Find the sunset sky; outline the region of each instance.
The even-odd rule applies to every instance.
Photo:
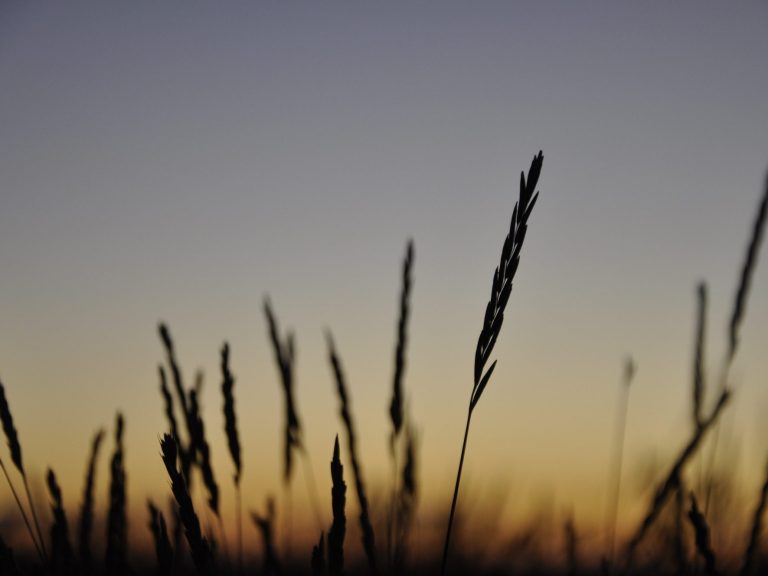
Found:
[[[331,488],[328,467],[335,434],[341,431],[323,331],[332,330],[346,371],[365,473],[379,502],[390,479],[387,436],[401,262],[408,237],[415,241],[414,283],[405,386],[409,409],[421,436],[421,514],[440,519],[450,503],[471,385],[475,347],[521,173],[544,150],[539,200],[532,215],[501,337],[493,353],[499,365],[473,419],[461,498],[508,491],[504,516],[512,523],[528,517],[543,500],[597,529],[602,518],[623,361],[631,353],[638,366],[629,408],[621,524],[631,526],[648,495],[641,491],[643,474],[666,465],[689,435],[696,283],[706,279],[711,290],[708,335],[709,401],[726,347],[726,327],[750,230],[768,168],[768,6],[763,2],[586,3],[442,2],[341,3],[329,2],[33,2],[6,0],[0,6],[0,371],[35,485],[50,465],[60,477],[66,505],[76,519],[91,434],[101,426],[109,430],[96,481],[101,505],[106,499],[114,414],[125,413],[129,496],[136,538],[145,538],[145,497],[165,502],[169,492],[157,439],[166,428],[156,370],[164,355],[156,330],[159,320],[169,323],[188,382],[198,368],[204,371],[203,409],[226,513],[232,516],[231,468],[223,428],[219,350],[225,339],[231,345],[247,509],[261,508],[267,493],[280,497],[282,398],[261,306],[269,294],[282,327],[295,330],[298,354],[297,403],[320,492],[326,500]],[[768,263],[764,249],[754,280],[733,377],[738,389],[722,430],[723,456],[748,503],[756,493],[768,454]],[[301,467],[293,486],[296,523],[310,522]],[[0,522],[17,521],[6,484],[0,483]]]

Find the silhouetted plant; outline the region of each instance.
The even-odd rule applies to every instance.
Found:
[[[611,494],[608,512],[608,542],[607,559],[612,565],[614,557],[616,522],[617,524],[621,489],[621,482],[623,462],[623,454],[626,432],[626,426],[631,386],[636,370],[636,366],[633,359],[630,357],[625,360],[619,403],[615,450],[611,470],[612,477],[610,483]]]
[[[54,520],[51,530],[51,570],[54,575],[65,576],[74,573],[73,566],[73,555],[69,535],[68,523],[64,509],[61,491],[53,471],[49,469],[47,475],[47,485],[52,502],[51,506]]]
[[[417,469],[418,465],[418,438],[412,422],[407,422],[405,426],[405,433],[404,460],[401,473],[400,486],[396,501],[396,533],[393,557],[393,569],[396,574],[404,574],[408,550],[410,532],[415,516],[418,497]]]
[[[157,576],[169,576],[172,572],[174,552],[168,534],[164,517],[162,513],[154,504],[151,500],[147,500],[147,505],[150,519],[148,525],[153,537],[154,544],[157,562],[156,571]]]
[[[527,230],[527,222],[538,197],[536,189],[543,162],[543,156],[541,152],[533,158],[526,181],[525,173],[521,172],[519,198],[514,207],[509,231],[503,245],[500,262],[494,273],[490,300],[487,305],[482,327],[476,348],[474,366],[474,382],[469,402],[466,425],[450,514],[447,527],[440,573],[445,574],[452,528],[471,419],[474,409],[482,395],[496,365],[495,360],[485,372],[485,366],[496,343],[503,321],[505,308],[512,290],[512,285],[519,263],[520,252]]]
[[[695,496],[692,492],[690,495],[691,507],[688,515],[695,534],[695,539],[697,550],[704,560],[707,573],[711,576],[717,576],[716,561],[714,553],[711,547],[709,535],[709,529],[706,520],[699,510]]]
[[[706,332],[707,294],[707,284],[703,282],[697,286],[697,318],[695,347],[693,373],[693,421],[696,428],[700,427],[702,418],[701,412],[704,398],[705,382],[705,369],[704,364]]]
[[[165,369],[160,365],[158,369],[160,380],[160,391],[163,399],[166,418],[168,422],[169,431],[172,436],[177,439],[181,464],[181,469],[188,484],[189,484],[191,468],[195,454],[190,452],[189,447],[186,449],[180,439],[180,431],[176,417],[173,397],[167,383],[167,379]],[[188,416],[185,411],[184,418],[185,422],[188,421]],[[182,411],[186,410],[182,405]]]
[[[237,420],[235,412],[234,387],[235,380],[229,366],[229,345],[225,342],[221,351],[222,391],[224,402],[223,409],[225,421],[225,431],[227,438],[229,451],[235,468],[234,481],[236,496],[236,508],[238,539],[238,566],[242,572],[242,557],[243,551],[242,536],[241,492],[240,483],[242,470],[241,451],[237,426]]]
[[[19,576],[20,574],[15,559],[13,551],[4,541],[0,534],[0,574],[11,576]]]
[[[331,495],[332,503],[333,521],[328,534],[328,563],[329,571],[332,576],[339,576],[343,573],[344,565],[344,544],[346,529],[345,507],[346,501],[346,486],[343,476],[343,467],[341,463],[338,437],[336,435],[332,460],[330,466],[332,485]]]
[[[270,340],[272,345],[284,395],[285,417],[283,480],[286,484],[290,482],[292,471],[292,450],[302,448],[302,434],[300,421],[298,416],[293,392],[294,384],[293,373],[295,354],[294,334],[288,331],[285,342],[281,342],[277,322],[269,298],[264,299],[264,311],[268,326]]]
[[[337,392],[340,403],[340,414],[347,436],[348,451],[353,473],[360,510],[359,520],[362,534],[363,547],[372,573],[377,574],[374,530],[370,518],[369,506],[362,471],[357,452],[357,441],[354,424],[352,418],[349,398],[346,383],[340,361],[337,355],[331,334],[328,331],[327,338],[329,350],[329,357],[336,384]]]
[[[748,576],[752,573],[759,547],[763,524],[763,518],[768,500],[768,467],[766,467],[766,474],[755,509],[753,513],[753,517],[749,540],[744,555],[742,567],[740,572],[741,576]]]
[[[83,573],[87,575],[92,572],[92,562],[91,539],[93,527],[94,513],[94,493],[96,470],[96,464],[101,445],[105,434],[104,430],[100,429],[95,433],[91,446],[91,451],[86,476],[81,507],[79,526],[79,538],[78,543],[80,566]]]
[[[325,553],[324,534],[322,531],[320,537],[318,544],[313,547],[310,566],[313,575],[318,576],[325,573]]]
[[[670,470],[658,486],[646,514],[628,544],[628,564],[632,565],[635,550],[657,518],[667,501],[679,484],[682,471],[696,451],[707,432],[713,425],[732,396],[727,388],[721,394],[709,417],[703,420],[700,427],[694,431],[693,435],[672,465]]]
[[[178,505],[179,516],[181,520],[189,546],[194,564],[199,574],[208,574],[212,563],[211,551],[207,541],[202,535],[199,519],[196,513],[185,481],[183,476],[177,468],[178,450],[175,440],[169,434],[165,434],[160,442],[163,461],[171,482],[172,493]]]
[[[188,443],[185,447],[179,433],[174,414],[172,398],[167,388],[164,370],[160,369],[161,387],[161,392],[165,400],[166,412],[171,429],[176,428],[176,433],[170,430],[176,440],[181,461],[182,469],[187,485],[191,487],[191,468],[196,459],[194,432],[194,421],[190,414],[188,396],[184,386],[181,370],[179,366],[173,341],[168,327],[160,322],[158,330],[166,352],[166,357],[171,370],[174,388],[179,402],[187,433]]]
[[[720,383],[720,391],[725,390],[729,371],[738,349],[740,329],[745,313],[752,280],[756,266],[765,226],[768,209],[768,176],[767,174],[764,191],[753,224],[752,230],[745,257],[740,274],[733,307],[730,318],[728,334],[728,347]],[[705,515],[709,509],[713,483],[712,478],[714,471],[718,445],[719,433],[719,425],[715,431],[710,454],[710,460],[708,468],[710,478],[706,492],[704,509]]]
[[[255,512],[251,512],[254,523],[258,528],[262,537],[264,551],[263,558],[263,574],[280,574],[281,570],[280,563],[275,548],[273,534],[274,527],[275,509],[274,500],[268,497],[265,515],[261,515]]]
[[[219,488],[214,476],[213,470],[210,457],[210,449],[205,434],[204,424],[202,418],[196,388],[189,391],[189,403],[190,419],[192,423],[192,435],[195,451],[199,456],[199,464],[208,496],[208,505],[217,517],[219,516]]]
[[[0,418],[7,441],[12,461],[21,475],[36,530],[36,538],[33,533],[29,522],[4,464],[0,458],[0,463],[8,483],[13,493],[20,511],[33,541],[43,562],[47,563],[47,556],[45,542],[40,528],[25,469],[24,469],[21,446],[2,382],[0,382]]]
[[[121,575],[127,573],[127,551],[126,476],[124,464],[124,448],[123,443],[124,421],[122,414],[118,413],[116,417],[115,438],[115,446],[110,468],[111,474],[106,538],[105,569],[106,573],[112,575]]]
[[[393,532],[398,535],[401,529],[397,526],[398,514],[398,440],[403,424],[403,380],[406,364],[407,327],[410,305],[409,301],[412,283],[413,247],[413,240],[408,240],[402,268],[402,284],[399,302],[399,313],[397,327],[397,339],[395,348],[394,361],[393,389],[389,409],[389,414],[392,427],[389,443],[393,477],[391,502],[387,522],[387,557],[390,564],[394,562],[393,539]]]
[[[570,576],[575,576],[579,573],[578,562],[578,541],[573,514],[569,514],[566,519],[563,526],[563,530],[565,545],[565,553],[568,569]]]

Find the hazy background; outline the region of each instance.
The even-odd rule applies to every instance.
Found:
[[[690,430],[690,379],[696,281],[709,280],[712,303],[707,360],[714,374],[724,353],[726,322],[768,159],[768,8],[765,3],[674,2],[665,4],[460,2],[367,3],[29,2],[5,0],[0,6],[0,368],[29,467],[40,484],[46,465],[56,469],[74,520],[91,434],[125,411],[132,530],[144,534],[146,495],[165,501],[169,484],[159,456],[158,435],[166,429],[155,370],[164,356],[155,330],[159,319],[169,322],[188,381],[197,367],[205,370],[204,413],[226,514],[232,513],[231,466],[224,442],[218,351],[225,338],[231,343],[248,508],[261,507],[266,493],[280,494],[282,398],[261,308],[262,297],[270,294],[282,326],[296,329],[298,350],[297,400],[322,497],[330,491],[327,463],[340,425],[322,330],[332,328],[347,373],[366,475],[381,495],[389,475],[386,445],[401,261],[407,237],[414,237],[416,253],[406,388],[410,409],[422,435],[422,513],[426,519],[448,507],[471,383],[473,352],[522,170],[544,149],[540,191],[496,355],[500,362],[472,426],[462,499],[503,488],[510,493],[504,513],[514,523],[545,499],[556,512],[573,509],[582,526],[601,521],[622,359],[631,352],[639,366],[628,419],[623,520],[634,521],[642,467],[665,464]],[[749,499],[756,490],[768,448],[768,356],[768,263],[762,254],[734,374],[741,385],[723,430],[733,472]],[[102,499],[107,495],[109,436],[96,485]],[[296,476],[294,509],[301,512],[305,489]],[[0,488],[1,509],[13,516],[8,488]]]

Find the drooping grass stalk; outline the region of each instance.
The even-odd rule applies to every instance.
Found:
[[[34,543],[36,539],[36,547],[44,564],[47,564],[47,553],[44,538],[41,531],[23,462],[21,446],[2,382],[0,380],[0,418],[11,455],[11,459],[22,478],[24,486],[36,531],[37,538],[32,537]],[[5,467],[3,464],[3,470],[9,485],[13,493],[26,524],[32,536],[32,532],[25,513]]]
[[[705,517],[700,511],[694,493],[690,494],[691,507],[688,514],[691,524],[694,530],[696,546],[700,556],[704,559],[706,571],[709,576],[717,576],[718,572],[716,568],[716,559],[710,543],[709,529]]]
[[[151,500],[147,500],[147,505],[150,519],[148,525],[153,537],[156,555],[157,564],[156,573],[159,576],[170,576],[172,572],[174,551],[169,538],[164,516]]]
[[[664,480],[660,482],[646,514],[628,544],[627,561],[630,567],[632,564],[635,550],[657,518],[671,495],[680,484],[681,475],[686,465],[694,454],[708,431],[714,425],[722,411],[732,396],[729,390],[725,389],[720,395],[718,400],[708,418],[704,419],[700,427],[695,430],[691,438],[672,465]]]
[[[114,575],[127,574],[127,507],[126,496],[127,492],[124,459],[124,447],[123,443],[124,421],[122,414],[118,412],[116,417],[115,440],[115,446],[110,468],[111,473],[109,506],[107,522],[107,532],[106,537],[107,543],[105,555],[105,570],[107,574]]]
[[[328,535],[328,568],[331,576],[341,576],[344,568],[344,542],[346,530],[345,505],[346,501],[346,486],[343,476],[343,466],[340,460],[338,434],[335,440],[332,460],[330,466],[332,485],[331,495],[332,503],[333,520]]]
[[[179,514],[190,550],[194,565],[199,574],[208,574],[212,563],[211,552],[207,540],[203,537],[198,517],[196,513],[184,478],[177,468],[178,450],[176,440],[166,433],[161,440],[161,448],[162,458],[171,482],[172,493],[178,505]]]
[[[73,554],[69,536],[68,524],[63,505],[62,494],[53,470],[49,469],[47,475],[47,484],[52,503],[51,507],[53,512],[54,522],[51,528],[51,570],[54,575],[67,576],[72,573],[73,559]]]
[[[399,313],[397,327],[397,337],[394,358],[394,369],[392,397],[389,408],[389,413],[392,429],[390,436],[390,453],[392,464],[392,474],[393,478],[391,499],[388,517],[387,536],[387,555],[388,561],[391,566],[394,560],[393,543],[393,533],[398,531],[396,524],[396,512],[398,496],[398,448],[397,443],[403,424],[403,380],[406,364],[407,328],[410,305],[410,294],[412,283],[412,270],[414,250],[413,241],[409,239],[407,246],[402,268],[402,284],[399,302]]]
[[[623,378],[620,392],[616,433],[614,435],[615,442],[609,483],[611,494],[607,511],[607,528],[608,544],[607,557],[612,566],[614,559],[616,522],[617,523],[620,498],[623,461],[623,455],[626,433],[626,426],[631,385],[636,369],[633,359],[629,357],[625,363]]]
[[[487,306],[482,327],[475,352],[474,373],[474,381],[468,408],[464,437],[444,545],[441,566],[441,576],[446,572],[452,526],[455,513],[472,414],[488,383],[495,367],[496,361],[485,371],[485,367],[497,340],[503,321],[505,308],[512,290],[512,285],[519,263],[520,253],[527,230],[528,219],[538,197],[536,189],[543,162],[541,150],[533,159],[527,177],[521,171],[519,197],[514,207],[509,231],[504,242],[500,262],[494,273],[491,296]]]
[[[225,431],[227,438],[229,451],[235,468],[235,473],[233,479],[236,495],[236,509],[238,540],[238,564],[240,573],[242,573],[243,565],[242,522],[241,497],[241,479],[242,469],[241,452],[235,410],[235,402],[233,392],[235,381],[229,365],[229,347],[226,342],[221,349],[222,389],[224,403]]]
[[[748,576],[752,573],[755,557],[758,552],[763,525],[763,518],[768,500],[768,467],[766,467],[766,476],[754,511],[749,541],[745,551],[742,567],[740,573],[741,576]]]
[[[369,506],[363,474],[357,451],[357,440],[354,423],[352,419],[350,401],[344,375],[331,334],[327,332],[327,338],[329,353],[329,358],[334,376],[340,404],[340,416],[346,432],[348,451],[353,473],[360,511],[359,521],[361,529],[363,546],[370,570],[374,574],[378,574],[376,562],[375,536],[370,517]]]
[[[91,534],[92,535],[94,512],[94,492],[97,460],[100,449],[105,433],[102,428],[95,433],[91,446],[91,451],[86,476],[81,507],[78,534],[79,532],[78,546],[81,571],[88,576],[92,571]]]
[[[274,528],[275,509],[274,500],[270,497],[267,501],[267,510],[265,515],[261,515],[255,512],[251,513],[252,519],[254,523],[261,532],[264,550],[263,561],[263,574],[280,574],[281,571],[280,564],[274,544],[273,532]]]

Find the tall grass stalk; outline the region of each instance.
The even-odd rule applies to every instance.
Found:
[[[392,397],[389,408],[389,413],[392,429],[390,436],[390,455],[392,463],[392,493],[387,525],[387,557],[391,567],[394,558],[393,545],[393,532],[397,533],[397,511],[399,487],[398,482],[398,441],[403,424],[403,381],[406,364],[407,328],[410,306],[410,294],[412,283],[412,270],[414,253],[413,240],[408,240],[402,267],[402,284],[399,302],[399,311],[397,327],[397,337],[394,358],[394,369]]]
[[[171,482],[172,493],[178,505],[179,514],[190,550],[194,565],[199,574],[208,574],[211,568],[212,560],[211,551],[207,541],[202,534],[199,519],[196,513],[184,478],[177,468],[178,448],[175,439],[166,433],[160,441],[162,459]]]
[[[646,513],[629,542],[627,549],[627,563],[631,568],[636,549],[658,517],[669,498],[680,485],[682,472],[698,448],[708,431],[717,421],[722,411],[728,403],[731,397],[730,391],[726,388],[720,395],[718,400],[709,416],[703,420],[701,426],[695,430],[692,436],[670,468],[667,474],[657,487],[653,498]]]
[[[52,502],[51,507],[54,519],[51,529],[51,570],[54,575],[68,576],[72,573],[73,561],[73,554],[69,536],[68,522],[64,511],[62,494],[53,470],[49,469],[47,475],[47,485]]]
[[[735,298],[728,328],[728,347],[722,371],[720,386],[721,391],[725,389],[730,369],[737,352],[740,339],[740,330],[745,314],[753,276],[756,268],[768,213],[768,175],[767,173],[763,195],[759,204],[753,224],[752,231],[739,277]],[[720,425],[715,428],[708,469],[710,478],[707,486],[704,507],[704,516],[708,512],[711,499],[713,484],[712,479],[716,463]]]
[[[261,515],[255,512],[251,513],[253,521],[261,533],[264,550],[263,561],[263,574],[280,574],[281,570],[281,566],[274,544],[273,532],[274,528],[275,510],[274,500],[268,497],[265,515]]]
[[[346,529],[345,507],[346,503],[346,486],[343,475],[343,466],[340,460],[338,434],[335,439],[333,455],[330,465],[332,484],[331,494],[333,519],[328,535],[328,568],[331,576],[339,576],[343,573],[344,565],[344,544]]]
[[[105,561],[105,573],[112,575],[120,575],[127,573],[127,504],[126,500],[127,492],[124,462],[124,445],[123,441],[124,421],[122,414],[118,413],[116,417],[115,436],[115,446],[110,468],[111,472],[107,526]]]
[[[320,539],[317,545],[313,546],[311,558],[311,571],[314,576],[322,576],[325,572],[325,553],[324,532],[321,531]]]
[[[81,570],[87,575],[92,571],[91,533],[92,535],[94,512],[94,493],[96,470],[96,464],[101,445],[105,434],[104,430],[100,429],[95,433],[91,446],[91,450],[83,493],[83,498],[82,502],[79,523],[79,530],[78,547]]]
[[[468,407],[464,436],[444,545],[441,566],[441,575],[445,574],[447,563],[451,534],[459,490],[469,430],[474,409],[482,395],[496,365],[495,360],[485,372],[485,367],[497,340],[503,321],[505,308],[511,293],[513,281],[519,264],[520,251],[524,242],[529,217],[538,197],[536,189],[543,162],[543,155],[541,151],[533,159],[527,176],[521,171],[519,197],[514,207],[509,230],[503,245],[500,263],[495,271],[492,284],[491,296],[487,306],[480,335],[476,346],[474,368],[474,381]]]
[[[166,414],[169,420],[169,425],[177,430],[175,437],[181,461],[182,469],[187,485],[191,490],[191,468],[196,459],[194,432],[195,423],[190,411],[188,395],[185,389],[181,369],[179,365],[173,340],[166,324],[160,323],[158,329],[160,337],[166,352],[166,358],[170,368],[174,388],[181,410],[186,429],[188,442],[185,446],[179,434],[174,415],[172,398],[167,389],[164,370],[160,370],[161,384],[161,389],[166,405]]]
[[[704,516],[700,511],[695,496],[692,492],[690,495],[691,507],[688,514],[691,524],[694,530],[696,547],[699,554],[704,560],[706,572],[710,576],[718,576],[718,571],[716,567],[716,558],[710,542],[710,531]]]
[[[24,522],[31,539],[41,561],[41,562],[45,563],[45,558],[36,537],[20,499],[6,468],[6,467],[1,457],[0,460],[0,466],[3,472]]]
[[[608,547],[607,556],[611,565],[613,564],[615,548],[615,534],[619,508],[623,462],[623,454],[626,435],[626,426],[631,386],[636,370],[635,364],[632,358],[628,358],[625,363],[621,388],[619,398],[619,402],[616,434],[614,436],[615,442],[611,469],[611,478],[609,482],[611,493],[607,510],[607,525]]]
[[[752,573],[755,557],[758,553],[763,525],[763,518],[768,500],[768,466],[767,466],[763,485],[754,511],[749,540],[744,555],[743,563],[740,573],[741,576],[748,576]]]
[[[264,298],[264,312],[268,328],[268,333],[272,348],[284,399],[285,427],[283,437],[284,446],[283,451],[283,482],[285,491],[289,493],[293,469],[293,453],[297,450],[303,461],[305,484],[317,525],[317,530],[322,530],[324,523],[319,500],[311,457],[304,444],[302,427],[295,398],[295,378],[296,346],[293,331],[288,331],[283,339],[280,335],[280,328],[269,297]],[[290,522],[290,513],[286,513],[286,522]]]
[[[160,576],[169,576],[172,572],[174,551],[170,541],[164,516],[151,500],[147,500],[147,505],[150,519],[148,525],[153,537],[157,562],[157,566],[156,573]]]
[[[329,359],[335,379],[340,405],[339,413],[346,431],[348,452],[351,464],[360,511],[359,521],[361,529],[363,546],[370,570],[374,574],[378,574],[376,559],[375,536],[370,517],[369,503],[361,465],[359,460],[357,448],[357,440],[354,423],[352,419],[350,402],[346,382],[340,360],[337,354],[332,336],[328,331],[327,338],[329,353]]]
[[[7,441],[12,461],[22,478],[37,536],[37,542],[36,546],[44,564],[47,564],[47,553],[44,538],[41,531],[23,462],[21,446],[2,382],[0,380],[0,418]],[[5,467],[3,464],[3,471],[16,500],[26,524],[32,536],[31,528],[25,513]]]
[[[221,349],[222,389],[224,401],[225,432],[227,437],[229,450],[235,469],[233,479],[236,495],[236,510],[238,541],[238,566],[241,573],[243,569],[242,517],[241,502],[241,478],[242,470],[241,451],[235,411],[234,388],[235,380],[229,365],[229,347],[226,342]]]

